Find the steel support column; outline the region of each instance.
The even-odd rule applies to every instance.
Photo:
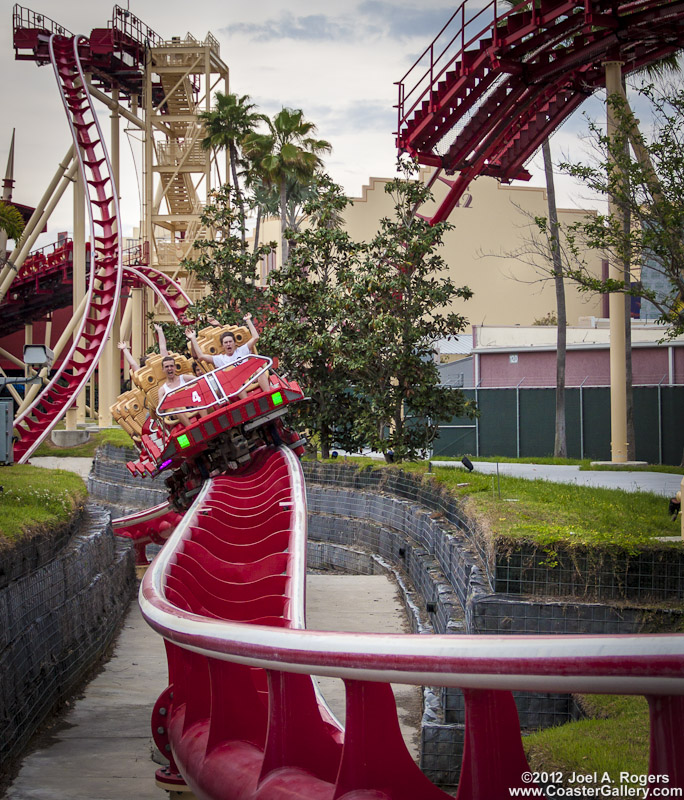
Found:
[[[626,463],[628,456],[627,429],[625,346],[626,342],[625,323],[625,306],[623,293],[611,293],[609,299],[610,335],[611,422],[611,462]],[[604,63],[605,71],[606,93],[608,99],[615,94],[622,95],[621,71],[622,64],[618,61],[610,61]],[[615,258],[611,258],[609,264],[609,278],[618,281],[624,281],[624,265],[618,262]],[[615,135],[618,125],[614,110],[607,101],[607,134],[609,138]],[[613,198],[609,198],[609,213],[618,219],[622,219],[622,210]]]
[[[79,170],[76,175],[73,186],[73,236],[72,267],[72,306],[74,310],[79,308],[85,295],[86,285],[86,249],[85,232],[86,228],[85,209],[85,191],[82,176]],[[81,392],[75,404],[66,412],[66,430],[76,430],[78,423],[85,425],[86,417],[85,392]],[[75,358],[80,361],[80,356]]]
[[[120,325],[119,306],[114,311],[114,321],[110,337],[105,346],[98,367],[98,423],[99,427],[108,427],[113,424],[110,408],[116,401],[121,391],[120,380],[120,355],[117,345],[120,333]],[[120,180],[119,172],[120,158],[120,119],[118,97],[118,90],[115,86],[112,90],[112,103],[110,107],[111,113],[110,158],[112,167],[113,191],[119,198]],[[121,233],[119,230],[119,247],[122,247]]]

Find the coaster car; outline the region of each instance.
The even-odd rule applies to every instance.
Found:
[[[299,457],[304,453],[305,439],[283,425],[282,418],[291,403],[305,399],[300,386],[277,375],[273,370],[274,361],[264,356],[250,355],[231,366],[217,369],[196,378],[167,393],[142,427],[139,460],[127,464],[129,471],[136,476],[153,478],[166,470],[172,473],[166,479],[172,506],[179,510],[186,508],[207,477],[225,472],[239,470],[249,464],[255,451],[266,445],[288,445]],[[180,412],[192,418],[188,426],[168,424]],[[263,390],[257,383],[264,374],[268,374],[268,390]]]

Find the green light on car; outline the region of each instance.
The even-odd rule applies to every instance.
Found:
[[[191,443],[187,435],[183,434],[183,435],[179,436],[177,441],[180,446],[181,450],[182,449],[189,447]]]
[[[272,396],[272,401],[274,406],[278,406],[284,402],[282,394],[279,390],[278,392],[275,392]]]

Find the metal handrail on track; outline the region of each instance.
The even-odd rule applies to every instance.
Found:
[[[491,23],[486,12],[492,8],[495,22],[500,19],[497,14],[497,0],[493,0],[466,19],[467,5],[474,6],[472,0],[463,0],[460,5],[433,40],[399,81],[395,82],[399,89],[397,134],[421,101],[428,95],[432,88],[465,51],[469,47],[479,40],[484,33],[489,30]],[[478,28],[477,33],[466,41],[466,28],[480,18],[488,20],[484,28]],[[457,23],[461,25],[454,35],[445,33]],[[412,85],[407,91],[406,85],[408,80],[413,74]],[[416,78],[414,74],[420,69],[425,70]],[[452,50],[455,42],[460,42],[457,50]],[[443,44],[443,38],[448,35],[452,36]],[[423,66],[427,60],[428,66]],[[514,9],[506,13],[513,13]]]
[[[185,673],[176,671],[162,704],[167,714],[173,705],[168,693],[185,698],[185,721],[169,724],[169,745],[184,779],[201,797],[256,798],[269,786],[268,798],[319,797],[322,782],[331,783],[330,796],[340,797],[354,790],[353,798],[379,797],[400,800],[447,797],[421,774],[414,771],[398,731],[389,682],[462,688],[466,704],[465,748],[459,797],[491,800],[510,796],[509,788],[525,785],[522,774],[529,771],[522,748],[517,713],[511,692],[570,692],[645,695],[651,708],[651,774],[669,775],[669,787],[684,787],[684,635],[527,636],[409,635],[309,631],[298,626],[276,627],[230,621],[183,606],[168,596],[169,576],[198,528],[218,530],[216,506],[230,507],[230,496],[222,504],[207,502],[211,488],[207,484],[146,575],[141,586],[140,603],[144,618],[175,650],[189,654]],[[253,792],[241,794],[229,785],[241,772],[230,764],[242,732],[234,729],[223,741],[201,738],[199,720],[209,713],[206,724],[221,727],[220,716],[234,714],[230,703],[223,707],[203,695],[198,707],[192,707],[193,690],[182,681],[194,681],[206,671],[209,697],[223,697],[220,662],[268,672],[268,714],[271,719],[265,741],[250,750]],[[298,676],[319,675],[343,679],[347,692],[347,728],[335,778],[322,778],[300,747],[271,763],[269,753],[287,739],[310,743],[316,723],[287,702],[287,682]],[[290,549],[298,555],[305,549],[306,525],[293,520]],[[222,776],[222,792],[215,795],[205,770]],[[302,581],[291,597],[295,609],[303,604]],[[295,781],[298,790],[284,788],[284,775]],[[304,505],[295,513],[298,521],[306,515]]]

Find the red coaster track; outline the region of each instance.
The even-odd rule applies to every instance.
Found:
[[[172,791],[189,787],[200,800],[446,800],[450,796],[426,779],[412,759],[401,737],[391,683],[462,687],[466,709],[463,759],[458,795],[459,800],[503,800],[536,784],[525,757],[513,691],[631,693],[647,695],[651,712],[650,775],[667,776],[668,789],[684,789],[684,635],[526,636],[367,634],[306,630],[304,623],[304,582],[306,566],[306,501],[303,478],[297,458],[285,448],[265,448],[243,474],[209,479],[144,578],[140,594],[141,612],[152,627],[166,639],[170,683],[156,702],[151,725],[157,747],[171,758],[169,767],[156,772],[159,787]],[[314,687],[312,674],[342,678],[346,693],[346,724],[343,732]]]
[[[26,322],[38,320],[54,310],[71,306],[73,294],[73,243],[70,238],[32,251],[19,269],[8,293],[0,303],[0,338],[22,328]],[[140,246],[123,251],[123,284],[135,287],[147,286],[153,290],[176,322],[183,320],[191,301],[179,284],[164,273],[146,263],[146,257],[140,255]],[[90,246],[86,244],[86,261],[89,262]]]
[[[684,45],[684,3],[659,0],[535,0],[514,6],[493,0],[482,9],[472,0],[464,0],[436,38],[399,82],[397,144],[399,150],[415,156],[419,162],[458,177],[448,182],[449,192],[430,221],[445,221],[472,179],[484,174],[505,181],[530,178],[524,166],[541,144],[591,93],[604,85],[603,61],[622,61],[624,75],[678,52]]]
[[[121,228],[117,196],[113,189],[112,170],[79,56],[79,46],[87,41],[83,36],[67,37],[52,33],[49,39],[49,54],[71,129],[84,182],[90,218],[91,253],[95,253],[86,296],[87,307],[70,349],[46,388],[14,422],[21,439],[15,444],[15,458],[20,463],[26,462],[31,454],[48,435],[85,386],[95,368],[113,326],[122,283],[122,263],[118,233]]]

